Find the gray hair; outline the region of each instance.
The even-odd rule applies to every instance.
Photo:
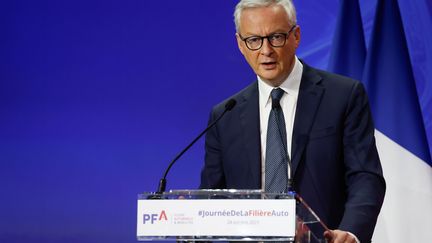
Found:
[[[236,6],[234,14],[234,19],[236,30],[236,32],[239,32],[240,24],[240,20],[242,11],[249,8],[266,7],[273,5],[279,5],[283,7],[285,9],[291,24],[296,24],[297,22],[296,15],[296,11],[294,5],[291,0],[241,0]]]

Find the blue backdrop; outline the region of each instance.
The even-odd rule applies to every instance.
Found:
[[[0,2],[0,183],[0,242],[135,242],[137,193],[154,190],[169,161],[206,126],[209,112],[212,106],[254,80],[255,76],[237,49],[232,14],[236,1],[205,1],[199,0],[177,1],[116,0],[106,1],[32,1],[19,0]],[[432,141],[432,83],[426,78],[432,76],[432,3],[427,0],[412,1],[399,0],[407,40],[429,141]],[[298,55],[311,65],[326,69],[338,10],[338,0],[297,1],[298,21],[302,31],[302,40]],[[168,178],[168,189],[197,188],[203,160],[203,141],[199,141],[174,167]],[[371,32],[376,1],[361,0],[360,4],[367,43]]]

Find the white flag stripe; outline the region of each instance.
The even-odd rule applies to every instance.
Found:
[[[375,242],[381,243],[392,242],[414,242],[432,242],[432,167],[398,144],[377,130],[376,131],[376,137],[377,145],[387,185],[387,189],[385,199],[382,210],[379,217],[373,240]]]

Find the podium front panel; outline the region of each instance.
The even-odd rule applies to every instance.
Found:
[[[260,190],[175,190],[160,194],[152,193],[146,193],[138,195],[137,232],[138,241],[161,240],[192,241],[275,241],[298,242],[324,242],[310,231],[308,225],[318,223],[319,219],[310,221],[311,215],[307,216],[308,220],[305,222],[296,216],[296,208],[300,208],[295,193],[264,193]],[[301,206],[300,210],[304,215],[305,208]]]

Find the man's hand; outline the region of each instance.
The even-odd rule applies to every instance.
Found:
[[[328,243],[359,243],[359,242],[353,234],[346,231],[338,230],[329,230],[324,233],[324,237],[330,242]]]

